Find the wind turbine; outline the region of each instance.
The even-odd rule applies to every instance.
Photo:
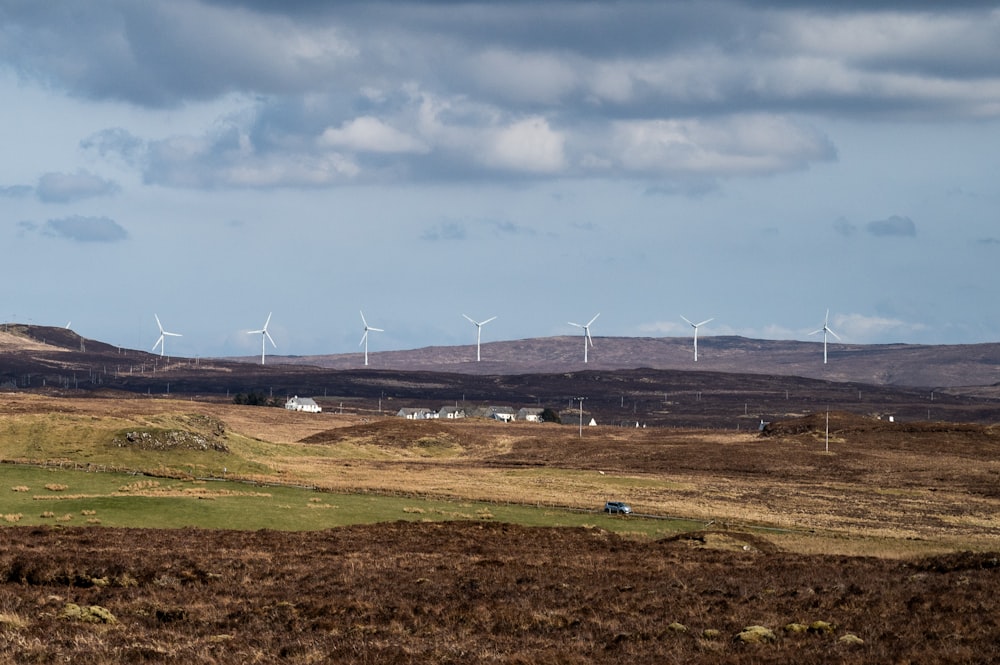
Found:
[[[567,322],[571,325],[583,329],[584,333],[584,362],[588,363],[588,345],[593,348],[593,343],[589,328],[600,315],[598,312],[586,325],[577,324],[579,323]]]
[[[274,348],[277,348],[267,329],[272,315],[272,313],[269,313],[264,325],[261,330],[248,331],[248,334],[262,334],[262,349],[261,364],[265,365],[265,341],[269,340]]]
[[[681,314],[681,318],[686,322],[693,327],[694,331],[694,361],[697,362],[698,358],[698,329],[702,326],[715,319],[713,318],[708,319],[696,324],[689,320]]]
[[[827,365],[827,335],[828,333],[834,336],[838,340],[840,340],[839,336],[828,326],[829,312],[828,308],[825,316],[823,327],[807,334],[813,335],[823,331],[824,337],[824,346],[823,348],[824,352],[823,356],[824,358],[823,362]]]
[[[497,315],[480,322],[473,319],[465,314],[462,316],[475,325],[477,329],[477,363],[481,360],[480,352],[481,332],[482,326],[496,319]]]
[[[362,321],[364,326],[364,333],[359,346],[364,343],[364,348],[365,366],[368,366],[368,335],[369,331],[383,332],[385,330],[379,328],[371,327],[368,325],[362,312],[360,312]]]
[[[161,357],[165,355],[165,336],[173,336],[178,337],[182,336],[181,334],[165,331],[157,315],[153,314],[159,329],[160,335],[157,341],[152,347],[151,351],[155,351],[156,347],[159,346],[161,351]]]

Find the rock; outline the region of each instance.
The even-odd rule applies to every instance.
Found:
[[[848,633],[838,638],[838,643],[849,646],[857,646],[865,644],[864,640],[853,634]]]

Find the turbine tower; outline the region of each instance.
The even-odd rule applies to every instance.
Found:
[[[590,332],[590,327],[600,315],[598,312],[587,324],[582,325],[577,323],[567,322],[571,325],[583,329],[584,333],[584,362],[588,363],[588,343],[591,348],[594,346]]]
[[[708,319],[696,324],[681,315],[681,318],[694,328],[694,361],[697,362],[698,358],[698,329],[702,326],[715,319],[713,318]]]
[[[480,322],[473,319],[465,314],[462,316],[475,325],[477,329],[477,363],[481,360],[480,352],[481,334],[482,326],[498,318],[495,316]]]
[[[159,346],[161,351],[161,357],[165,355],[165,336],[179,337],[183,335],[165,331],[158,317],[158,315],[154,314],[160,334],[160,335],[150,351],[155,351],[156,347]]]
[[[827,309],[826,316],[822,328],[816,330],[807,334],[812,335],[823,332],[824,336],[823,347],[823,363],[827,365],[827,335],[830,334],[834,336],[837,340],[840,340],[839,336],[828,326],[829,313],[829,309]]]
[[[364,343],[364,365],[368,367],[368,333],[371,331],[382,332],[385,330],[369,326],[362,312],[360,312],[362,321],[364,326],[364,333],[359,346]]]
[[[265,353],[266,347],[265,342],[269,340],[274,348],[277,348],[267,329],[272,315],[272,313],[269,313],[262,329],[258,330],[248,331],[248,334],[261,334],[262,338],[262,347],[261,364],[265,365]]]

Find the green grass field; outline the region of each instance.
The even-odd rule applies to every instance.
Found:
[[[292,487],[262,486],[230,481],[207,482],[152,478],[138,475],[61,470],[7,464],[0,466],[0,525],[55,525],[169,528],[316,530],[352,524],[406,520],[410,521],[481,520],[499,521],[531,526],[595,526],[622,533],[630,533],[655,538],[700,528],[700,522],[615,516],[538,507],[424,499],[416,497],[336,494]]]

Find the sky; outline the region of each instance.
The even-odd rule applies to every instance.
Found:
[[[752,0],[568,2],[161,0],[0,0],[0,321],[71,327],[85,337],[131,348],[151,350],[163,322],[169,356],[208,357],[259,353],[264,320],[280,354],[360,353],[363,314],[372,327],[369,351],[476,343],[474,320],[498,317],[482,328],[483,342],[581,333],[567,322],[593,322],[592,336],[685,336],[694,322],[712,319],[698,334],[813,340],[825,320],[845,344],[998,342],[1000,321],[1000,4],[993,2]]]

